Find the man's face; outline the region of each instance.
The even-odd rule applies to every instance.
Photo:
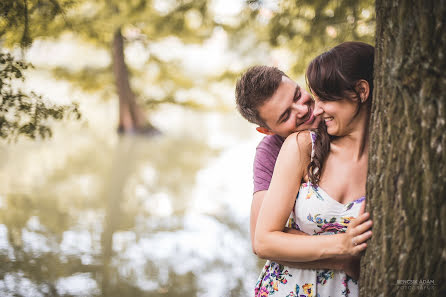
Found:
[[[259,116],[265,121],[269,128],[258,128],[258,131],[267,134],[277,134],[285,138],[292,133],[317,127],[320,121],[320,118],[313,115],[314,103],[310,95],[302,88],[289,78],[283,76],[282,81],[277,90],[263,105],[258,108]]]

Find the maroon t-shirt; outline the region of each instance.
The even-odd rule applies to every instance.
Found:
[[[254,162],[253,171],[254,193],[258,191],[268,190],[271,180],[273,173],[276,160],[284,140],[283,138],[275,134],[276,135],[271,135],[265,136],[259,144],[256,149],[256,153]]]

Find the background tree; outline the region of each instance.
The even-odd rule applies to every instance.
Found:
[[[70,79],[81,78],[84,83],[86,74],[93,79],[89,84],[96,84],[95,89],[107,88],[107,84],[113,83],[119,99],[119,119],[118,130],[122,132],[150,132],[154,129],[148,120],[141,106],[150,103],[152,106],[165,101],[174,92],[186,84],[191,87],[192,82],[175,67],[159,76],[158,84],[163,85],[169,84],[171,88],[163,88],[164,93],[161,98],[143,95],[142,90],[136,90],[132,85],[131,75],[132,71],[127,64],[125,58],[125,47],[130,43],[139,42],[150,52],[150,56],[146,63],[159,68],[172,67],[158,58],[154,52],[149,50],[152,43],[173,35],[185,42],[201,42],[212,34],[213,27],[212,18],[207,9],[207,1],[178,1],[166,3],[165,7],[158,7],[151,1],[120,1],[109,0],[105,1],[84,1],[74,9],[70,10],[70,17],[66,19],[66,25],[63,31],[69,30],[100,48],[108,49],[111,54],[112,67],[96,68],[87,67],[76,73],[67,69],[59,69],[58,74]],[[101,83],[94,77],[106,78]],[[176,98],[170,98],[170,103],[176,103]],[[87,8],[90,13],[84,13]],[[53,23],[59,28],[59,24]],[[176,75],[172,75],[176,69]]]
[[[374,234],[361,264],[361,296],[444,296],[446,292],[445,272],[446,210],[445,198],[446,194],[446,138],[444,133],[446,122],[446,59],[444,54],[446,50],[445,1],[425,1],[421,2],[376,0],[377,26],[376,35],[375,84],[373,112],[371,122],[369,171],[367,186],[367,206],[373,216],[374,224],[373,230]],[[434,285],[428,282],[426,288],[415,287],[411,290],[403,285],[404,280],[434,281]]]
[[[149,121],[145,111],[146,106],[152,109],[162,103],[178,104],[190,107],[199,107],[191,100],[178,100],[175,95],[177,91],[183,88],[191,88],[195,82],[174,63],[168,63],[159,58],[151,49],[152,44],[173,35],[184,43],[200,43],[211,36],[215,25],[212,16],[207,7],[209,1],[174,1],[161,3],[143,0],[133,1],[126,1],[104,0],[99,1],[81,0],[74,4],[70,2],[64,3],[64,13],[57,15],[44,29],[37,19],[28,31],[34,32],[31,38],[44,37],[57,37],[64,33],[70,32],[77,38],[93,45],[98,49],[104,49],[110,53],[111,64],[103,67],[87,66],[79,70],[61,67],[55,69],[54,73],[58,79],[66,79],[85,90],[99,93],[104,97],[110,97],[116,94],[119,100],[119,118],[118,131],[123,132],[153,132],[154,128]],[[126,47],[133,43],[138,43],[143,46],[148,53],[149,58],[143,63],[144,69],[131,69],[126,61],[125,54]],[[134,86],[138,83],[145,86],[155,84],[162,90],[160,95],[144,93],[143,89]],[[150,81],[141,83],[139,77],[144,77],[144,72],[148,69],[159,73]],[[33,1],[34,6],[40,5],[40,1]],[[137,79],[132,79],[132,74],[136,74]]]
[[[50,69],[58,79],[68,80],[84,90],[98,93],[107,98],[117,95],[119,102],[119,118],[118,131],[123,132],[136,132],[151,133],[155,131],[145,111],[154,109],[162,103],[176,104],[187,107],[200,108],[204,106],[189,98],[178,100],[176,95],[177,91],[197,87],[198,82],[185,73],[177,61],[169,62],[161,60],[151,48],[153,44],[168,37],[174,37],[184,43],[201,43],[211,36],[218,23],[214,22],[213,16],[208,7],[208,1],[174,1],[166,2],[141,0],[135,1],[126,1],[104,0],[100,1],[80,0],[23,0],[19,1],[7,0],[1,6],[0,37],[5,47],[20,45],[27,48],[36,38],[57,38],[65,33],[70,33],[78,39],[91,44],[98,49],[104,49],[110,53],[110,64],[103,67],[87,66],[79,70],[61,67]],[[125,50],[128,44],[141,44],[148,53],[148,58],[138,70],[130,68],[125,57]],[[147,85],[157,85],[157,90],[147,95]],[[152,72],[149,81],[143,81],[147,76],[147,69]],[[200,85],[204,87],[208,84],[204,82]],[[134,87],[138,84],[145,88]]]

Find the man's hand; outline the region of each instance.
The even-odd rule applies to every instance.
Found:
[[[359,278],[360,268],[360,256],[341,256],[343,257],[338,257],[326,259],[307,262],[297,262],[275,261],[276,262],[293,268],[304,269],[316,269],[320,270],[323,269],[327,269],[341,271],[345,272],[349,276],[356,280],[360,279]]]
[[[346,259],[340,259],[342,263],[342,265],[340,270],[344,271],[346,274],[356,280],[360,279],[359,278],[360,272],[360,256],[348,256],[344,258]]]

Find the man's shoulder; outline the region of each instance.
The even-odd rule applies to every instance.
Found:
[[[254,183],[254,193],[260,191],[268,190],[271,179],[276,161],[278,155],[284,141],[282,137],[275,135],[268,135],[263,138],[258,145],[256,151],[254,163],[254,173],[253,177]]]
[[[285,139],[280,136],[276,134],[272,134],[274,135],[268,135],[263,138],[260,142],[257,147],[257,150],[261,149],[272,150],[280,150],[281,147]]]

